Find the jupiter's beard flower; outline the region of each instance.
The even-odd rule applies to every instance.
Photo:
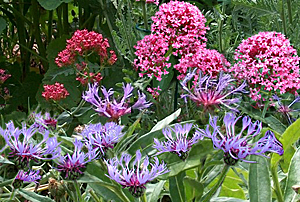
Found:
[[[215,108],[219,108],[223,106],[233,111],[238,111],[234,105],[238,104],[240,102],[240,98],[234,97],[235,94],[246,93],[245,86],[246,88],[246,82],[237,87],[234,84],[235,79],[232,79],[230,75],[226,74],[220,73],[219,78],[215,79],[208,75],[203,76],[200,74],[197,81],[192,89],[188,88],[187,82],[192,78],[193,78],[195,73],[196,69],[192,73],[188,73],[186,77],[181,84],[184,90],[188,93],[181,96],[183,99],[189,98],[193,101],[199,106],[201,106],[206,110],[212,110]]]
[[[128,154],[123,153],[120,159],[116,157],[109,160],[105,160],[108,170],[108,177],[120,184],[125,188],[129,188],[129,190],[133,196],[138,197],[142,196],[146,188],[145,184],[153,180],[158,176],[169,172],[169,171],[163,161],[160,165],[157,157],[154,158],[154,162],[150,163],[147,155],[142,161],[142,156],[139,150],[136,153],[136,158],[132,163],[132,156]]]
[[[103,85],[101,89],[103,96],[103,98],[100,97],[98,92],[99,88],[97,83],[89,84],[89,88],[88,91],[85,91],[82,97],[86,101],[90,103],[94,106],[94,110],[99,113],[100,116],[105,116],[109,118],[113,121],[117,121],[123,115],[131,113],[131,109],[136,109],[141,110],[149,107],[152,104],[148,102],[147,103],[145,94],[139,92],[138,101],[130,107],[130,101],[129,99],[132,95],[133,87],[129,84],[123,85],[124,94],[122,98],[117,99],[113,96],[114,92],[113,89],[107,90]]]
[[[212,50],[204,48],[198,48],[196,53],[194,54],[190,54],[186,55],[180,59],[180,63],[174,66],[174,68],[178,70],[181,74],[178,77],[179,81],[180,80],[185,77],[189,69],[193,69],[191,70],[197,69],[194,80],[195,82],[198,80],[198,76],[201,72],[206,75],[211,75],[214,79],[221,71],[224,72],[228,72],[228,71],[230,64],[222,54],[215,50]]]
[[[115,147],[113,146],[118,143],[120,139],[124,136],[124,133],[122,133],[123,126],[120,126],[113,122],[109,122],[103,125],[100,123],[96,124],[92,124],[86,125],[82,132],[80,133],[83,137],[85,142],[88,144],[92,145],[94,148],[98,148],[101,152],[101,154],[100,155],[104,157],[107,149]]]
[[[135,53],[138,58],[134,60],[134,65],[136,69],[140,71],[139,76],[142,77],[145,75],[151,78],[152,76],[156,77],[156,79],[160,81],[162,79],[162,75],[165,75],[169,73],[167,70],[171,65],[169,61],[170,57],[165,55],[169,49],[169,45],[168,42],[163,38],[165,37],[155,34],[151,34],[146,36],[142,39],[143,40],[138,41],[136,46],[133,47],[137,50],[136,51]]]
[[[42,178],[41,177],[39,174],[39,170],[37,171],[32,171],[30,170],[27,172],[22,171],[24,170],[20,170],[15,178],[15,179],[12,184],[12,186],[16,189],[20,188],[21,186],[22,188],[23,183],[26,182],[31,182],[38,183],[38,180]]]
[[[234,165],[240,160],[247,162],[252,162],[245,159],[250,155],[256,155],[265,156],[265,152],[273,152],[282,155],[284,151],[282,145],[276,138],[272,131],[266,131],[265,135],[256,142],[253,141],[253,138],[260,134],[262,129],[262,124],[258,121],[252,123],[250,118],[246,116],[242,118],[242,127],[240,131],[236,131],[236,124],[242,117],[237,117],[231,113],[227,113],[225,116],[223,121],[225,125],[225,131],[223,131],[217,122],[219,117],[210,117],[209,123],[205,129],[198,129],[198,132],[202,135],[211,139],[215,148],[218,149],[222,149],[224,152],[224,162],[229,165]]]
[[[15,127],[13,123],[14,122],[10,122],[6,125],[6,129],[2,129],[0,126],[0,135],[2,135],[6,142],[6,147],[2,148],[5,149],[7,146],[11,152],[9,154],[9,158],[13,160],[18,168],[23,168],[28,165],[29,161],[32,160],[36,161],[41,160],[53,159],[57,158],[60,154],[60,148],[56,138],[55,137],[49,138],[49,132],[46,130],[38,133],[38,130],[32,126],[28,128],[24,123],[21,129]],[[39,136],[38,134],[42,135],[43,139],[34,140],[32,136]]]
[[[186,125],[175,124],[174,128],[168,127],[162,130],[163,133],[167,141],[161,142],[158,139],[154,138],[154,143],[153,147],[158,150],[157,154],[160,154],[166,152],[171,152],[176,153],[183,161],[187,158],[189,150],[191,149],[192,145],[198,142],[202,137],[199,133],[195,132],[192,138],[188,138],[188,135],[192,128],[193,128],[193,124],[184,124]],[[174,135],[175,133],[175,137],[173,137]]]
[[[93,148],[92,145],[86,144],[85,145],[77,139],[75,139],[74,146],[74,151],[72,155],[71,154],[67,154],[58,158],[57,169],[57,170],[61,172],[62,176],[67,179],[74,180],[75,180],[82,176],[84,171],[86,170],[86,165],[91,161],[97,158],[99,152],[97,148]],[[83,149],[84,145],[87,148]],[[87,152],[83,151],[87,150]]]
[[[170,1],[169,3],[165,3],[160,6],[158,12],[152,17],[153,23],[151,27],[152,33],[156,33],[162,36],[168,41],[169,45],[176,49],[173,54],[177,55],[178,53],[182,55],[190,53],[195,51],[197,47],[203,46],[204,48],[206,39],[205,34],[208,27],[205,26],[206,19],[198,8],[190,3],[178,1]]]
[[[44,93],[43,91],[42,96],[47,100],[51,100],[58,101],[65,98],[69,95],[68,91],[64,88],[64,85],[57,82],[55,84],[51,85],[44,85]]]
[[[283,34],[274,32],[261,32],[243,41],[238,47],[235,53],[235,58],[237,62],[231,70],[238,80],[247,80],[250,87],[250,95],[253,100],[261,100],[263,93],[260,91],[271,91],[282,94],[288,92],[295,93],[300,88],[299,61],[296,50],[291,46],[289,41]]]
[[[110,51],[110,59],[107,50],[110,46],[107,39],[103,38],[102,34],[97,33],[93,31],[88,32],[90,31],[83,29],[85,30],[77,30],[73,35],[71,39],[67,40],[67,44],[66,49],[65,49],[59,53],[57,58],[55,60],[56,64],[60,67],[71,65],[76,61],[76,57],[78,56],[82,56],[87,55],[93,52],[94,53],[98,54],[100,57],[100,62],[102,65],[105,61],[106,62],[111,65],[116,62],[116,56],[114,52],[115,51]]]
[[[285,105],[281,102],[281,98],[280,98],[276,95],[274,95],[273,98],[277,102],[275,106],[278,112],[282,114],[287,120],[288,124],[292,125],[291,124],[296,120],[293,118],[292,119],[292,115],[295,111],[298,115],[300,110],[300,109],[293,109],[292,106],[296,103],[300,102],[300,96],[297,96],[289,105]],[[298,117],[297,115],[296,117]]]
[[[134,61],[134,67],[142,72],[138,75],[142,78],[145,74],[149,77],[155,76],[158,81],[162,80],[162,75],[169,74],[167,70],[171,65],[169,61],[171,54],[177,56],[181,55],[182,57],[189,54],[194,54],[197,49],[205,47],[205,42],[206,40],[205,35],[207,28],[205,25],[206,20],[199,9],[190,3],[177,1],[171,1],[171,2],[163,4],[159,7],[159,11],[152,17],[153,23],[151,27],[152,33],[137,43],[138,44],[134,47],[136,50],[135,54],[139,57]]]

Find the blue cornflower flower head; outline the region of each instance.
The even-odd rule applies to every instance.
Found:
[[[22,170],[20,170],[16,176],[12,184],[12,186],[16,189],[22,187],[23,183],[26,182],[33,182],[38,183],[38,180],[42,178],[41,177],[39,174],[39,170],[36,171],[30,170],[26,172]]]
[[[90,162],[96,159],[98,155],[98,149],[94,149],[91,145],[85,145],[80,141],[76,138],[73,144],[74,144],[74,151],[72,155],[68,154],[61,156],[58,158],[57,167],[56,169],[61,172],[62,176],[66,179],[73,180],[75,180],[82,176],[84,172],[86,169],[86,165]],[[82,147],[86,146],[87,150],[86,154],[85,151],[84,153],[85,148]]]
[[[300,109],[293,109],[292,106],[296,103],[300,102],[300,96],[298,96],[288,105],[283,105],[280,98],[276,95],[273,95],[272,98],[276,101],[278,105],[276,107],[278,112],[280,112],[287,120],[290,125],[295,121],[291,116],[291,113],[295,112],[299,112],[300,110]]]
[[[11,152],[9,154],[9,158],[14,161],[16,166],[17,166],[21,169],[28,165],[30,160],[38,161],[39,160],[45,160],[54,159],[60,156],[60,152],[61,150],[57,141],[56,137],[49,137],[49,131],[39,132],[32,126],[27,128],[26,124],[22,124],[22,128],[20,129],[15,127],[12,121],[6,124],[6,129],[2,129],[0,126],[0,135],[2,135],[6,142],[6,147],[3,148],[2,151],[7,148],[9,148]],[[33,139],[33,136],[37,134],[42,135],[43,139],[38,141]]]
[[[81,133],[82,137],[83,136],[84,140],[87,144],[91,145],[95,148],[99,148],[101,152],[101,156],[104,157],[107,149],[109,148],[113,148],[115,144],[119,142],[119,140],[123,137],[125,133],[122,133],[123,126],[121,126],[113,122],[108,122],[103,125],[100,123],[96,124],[92,124],[86,125],[84,129]]]
[[[186,102],[187,97],[194,101],[198,106],[202,106],[206,110],[212,110],[216,107],[219,108],[223,106],[235,112],[239,112],[236,108],[231,105],[237,105],[240,101],[240,98],[232,98],[233,95],[243,93],[247,93],[245,87],[247,86],[245,82],[236,88],[234,84],[235,79],[232,79],[229,74],[223,74],[223,72],[220,73],[219,78],[213,78],[209,75],[202,75],[200,74],[197,82],[195,82],[193,88],[190,89],[187,85],[187,82],[193,78],[195,74],[196,69],[192,72],[187,74],[187,75],[181,83],[182,88],[189,94],[180,95]]]
[[[111,89],[107,90],[103,85],[101,89],[103,96],[103,98],[100,97],[98,92],[99,88],[98,87],[98,83],[93,83],[95,84],[89,84],[89,87],[88,91],[85,91],[82,97],[84,100],[88,102],[94,106],[94,110],[99,113],[100,116],[105,116],[109,118],[114,121],[118,120],[123,115],[131,113],[131,109],[137,109],[141,110],[147,108],[152,104],[148,102],[147,103],[145,94],[143,93],[138,92],[138,97],[139,95],[137,102],[131,106],[130,105],[129,100],[132,95],[133,87],[129,84],[123,84],[124,96],[120,99],[116,100],[113,96],[114,92],[113,89]]]
[[[248,155],[256,155],[265,156],[264,153],[269,152],[278,153],[276,154],[282,155],[284,151],[282,145],[276,138],[273,132],[269,131],[266,132],[264,137],[263,137],[256,142],[250,141],[255,137],[261,133],[262,127],[261,122],[257,121],[252,123],[250,118],[246,116],[242,118],[242,127],[239,133],[235,130],[235,126],[237,122],[241,119],[241,116],[237,117],[232,113],[227,113],[224,118],[223,121],[225,125],[225,132],[217,125],[218,116],[210,117],[209,123],[205,129],[198,129],[198,132],[202,135],[211,139],[213,143],[215,149],[222,149],[224,152],[224,162],[229,165],[235,165],[240,159],[241,161],[253,163],[245,159]],[[213,128],[212,133],[210,128]]]
[[[197,131],[194,133],[192,138],[188,138],[189,133],[193,127],[193,123],[188,123],[183,125],[179,124],[175,124],[174,128],[168,127],[163,129],[162,131],[167,141],[161,142],[158,139],[154,138],[154,143],[153,148],[157,149],[158,151],[156,155],[166,152],[171,152],[176,153],[183,161],[187,158],[189,150],[191,149],[192,145],[196,144],[200,139],[203,139],[203,136],[198,133]],[[174,138],[173,136],[174,132],[176,136]]]
[[[32,122],[33,122],[32,126],[42,132],[49,129],[56,129],[57,121],[56,119],[51,117],[50,114],[51,113],[46,112],[46,113],[42,115],[40,111],[39,113],[34,112],[29,116]]]
[[[120,184],[125,188],[129,188],[130,193],[135,197],[139,197],[142,196],[146,189],[145,184],[153,180],[158,176],[169,172],[164,162],[160,163],[157,157],[154,157],[154,162],[150,163],[148,155],[142,161],[142,156],[140,150],[136,150],[136,157],[132,164],[130,162],[133,160],[131,155],[124,153],[122,154],[120,160],[116,157],[105,161],[108,169],[108,177],[113,180]]]

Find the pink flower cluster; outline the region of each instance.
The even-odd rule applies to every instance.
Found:
[[[7,79],[11,77],[11,75],[6,73],[7,72],[3,69],[0,69],[0,84],[3,84]]]
[[[161,76],[169,73],[166,69],[170,67],[171,63],[166,62],[169,60],[169,56],[165,56],[169,48],[168,42],[161,36],[155,34],[151,34],[144,37],[144,39],[137,42],[137,46],[135,46],[136,51],[135,53],[138,57],[138,59],[135,59],[134,62],[135,68],[140,70],[139,76],[142,77],[146,74],[150,79],[153,75],[154,76],[156,77],[158,81],[160,81],[162,77]]]
[[[110,51],[110,53],[111,57],[109,58],[107,50],[110,46],[107,39],[103,38],[102,34],[97,33],[93,31],[88,32],[90,31],[83,29],[85,30],[77,30],[74,34],[71,39],[67,40],[67,44],[66,49],[65,49],[59,53],[57,58],[55,60],[56,64],[60,67],[67,66],[73,64],[76,60],[77,55],[83,56],[92,52],[93,52],[97,53],[100,57],[100,62],[101,64],[106,61],[108,60],[110,65],[112,65],[116,60],[116,56],[114,51]]]
[[[199,48],[195,54],[185,55],[180,59],[180,63],[174,66],[174,68],[178,70],[181,74],[178,77],[179,80],[182,80],[188,72],[191,67],[193,69],[196,68],[196,74],[194,74],[194,83],[197,82],[200,72],[201,70],[202,74],[208,74],[212,76],[212,78],[216,78],[221,71],[226,72],[228,72],[228,70],[231,64],[227,61],[225,57],[217,51],[204,48]]]
[[[297,55],[296,49],[291,46],[289,41],[283,34],[275,32],[261,32],[243,41],[238,47],[235,53],[235,57],[236,63],[230,70],[238,80],[247,80],[250,88],[250,95],[253,100],[258,100],[263,99],[261,91],[274,91],[281,94],[288,92],[295,93],[300,88],[299,61],[300,59]]]
[[[151,27],[152,34],[149,35],[137,43],[135,47],[136,51],[135,53],[138,58],[134,60],[134,64],[135,68],[141,71],[139,75],[141,77],[145,75],[149,77],[155,76],[157,80],[161,80],[161,76],[170,73],[166,70],[172,65],[168,63],[170,55],[172,54],[176,56],[180,55],[183,57],[186,55],[195,53],[197,49],[205,47],[205,40],[206,42],[205,34],[208,27],[205,27],[206,20],[199,9],[190,3],[177,1],[171,1],[171,2],[163,4],[159,7],[159,11],[152,17],[153,23]]]
[[[178,49],[173,54],[186,54],[192,52],[200,46],[205,46],[205,41],[207,40],[205,36],[206,32],[209,28],[205,26],[206,19],[198,8],[190,3],[178,1],[171,1],[168,3],[163,4],[159,7],[159,11],[152,17],[153,23],[151,29],[152,33],[156,33],[162,35],[169,43],[174,49]]]
[[[63,84],[57,82],[53,85],[44,85],[44,93],[43,91],[42,96],[47,100],[51,100],[58,101],[65,98],[69,95],[68,91],[65,89]]]

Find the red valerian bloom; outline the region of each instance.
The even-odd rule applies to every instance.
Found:
[[[253,100],[261,100],[263,93],[260,91],[265,91],[269,92],[271,91],[282,94],[287,92],[296,93],[296,90],[300,89],[299,58],[297,55],[297,51],[291,46],[289,41],[283,34],[275,32],[261,32],[245,40],[244,39],[235,52],[235,57],[236,63],[230,70],[238,80],[246,80],[250,88],[250,95]]]
[[[7,79],[11,77],[11,75],[6,73],[7,72],[3,69],[0,69],[0,84],[3,84]]]
[[[51,100],[58,101],[65,98],[69,95],[68,91],[65,89],[63,84],[57,82],[53,85],[44,85],[44,93],[43,91],[42,96],[47,100]]]
[[[201,71],[204,75],[210,75],[214,78],[216,78],[218,74],[222,71],[223,72],[228,72],[229,70],[230,64],[222,54],[215,50],[212,50],[204,48],[198,48],[195,54],[188,54],[184,56],[179,60],[179,64],[177,64],[173,67],[176,69],[181,73],[178,77],[179,80],[182,80],[186,75],[189,69],[193,69],[191,70],[197,69],[195,74],[194,77],[194,83],[196,83],[198,79],[198,77]]]
[[[97,33],[93,31],[89,31],[85,29],[83,30],[77,30],[73,35],[71,39],[67,40],[67,44],[66,49],[65,49],[59,53],[57,58],[55,59],[55,63],[60,67],[71,65],[75,62],[76,58],[78,55],[82,56],[89,53],[94,52],[100,56],[100,63],[103,64],[106,60],[111,65],[115,63],[117,59],[114,51],[110,50],[111,57],[109,58],[107,49],[110,47],[109,42],[108,44],[108,39],[104,38],[103,38],[102,34]]]

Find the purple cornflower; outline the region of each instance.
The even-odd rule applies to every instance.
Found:
[[[26,124],[22,124],[22,128],[20,129],[15,127],[12,121],[6,124],[6,129],[2,129],[0,126],[0,133],[6,141],[6,147],[3,148],[2,151],[8,146],[12,153],[9,153],[9,157],[15,161],[15,165],[23,167],[23,166],[27,166],[30,160],[38,161],[39,159],[44,160],[57,158],[60,154],[60,148],[58,143],[56,137],[49,138],[49,131],[46,131],[37,133],[37,129],[31,126],[32,127],[27,128]],[[37,134],[41,134],[43,136],[43,140],[33,140],[33,136]]]
[[[233,165],[237,163],[238,159],[239,160],[252,163],[244,159],[250,155],[259,155],[264,156],[264,152],[273,152],[282,155],[284,151],[283,150],[282,145],[276,138],[273,132],[267,131],[264,136],[255,143],[250,143],[250,140],[261,133],[262,126],[261,122],[257,121],[252,123],[250,118],[246,116],[242,118],[242,127],[239,133],[235,130],[235,125],[242,117],[237,117],[232,113],[227,113],[223,119],[225,126],[225,131],[217,125],[218,116],[210,117],[209,123],[205,129],[198,129],[198,132],[202,135],[206,137],[211,138],[215,149],[222,149],[224,152],[224,162],[229,165]],[[213,130],[213,132],[210,131],[210,126]],[[245,135],[242,133],[245,132]]]
[[[92,124],[86,125],[84,129],[80,134],[84,137],[84,141],[88,144],[92,145],[95,148],[99,148],[101,152],[103,157],[104,157],[107,149],[109,148],[113,148],[115,144],[119,142],[119,141],[124,135],[124,133],[122,133],[123,126],[117,125],[116,123],[112,122],[108,122],[103,125],[100,123],[96,124]]]
[[[43,115],[42,115],[40,111],[39,113],[34,112],[29,116],[32,122],[33,122],[32,126],[42,132],[48,129],[55,129],[57,124],[57,120],[51,117],[49,112],[48,114],[48,112]]]
[[[120,99],[118,101],[113,97],[112,96],[114,93],[113,89],[109,89],[107,92],[107,90],[103,85],[101,89],[101,90],[104,97],[103,98],[99,97],[98,90],[99,90],[98,86],[98,82],[93,84],[89,84],[89,89],[83,94],[82,98],[86,101],[90,103],[95,106],[94,110],[99,113],[99,115],[108,117],[109,118],[114,121],[116,121],[122,116],[126,114],[131,113],[131,109],[137,109],[141,110],[147,108],[152,104],[148,102],[147,103],[145,94],[139,92],[139,96],[138,100],[134,105],[130,107],[129,104],[129,99],[132,95],[133,87],[129,84],[123,84],[124,96]]]
[[[72,155],[68,154],[59,157],[58,159],[58,163],[57,170],[61,172],[61,173],[65,179],[75,180],[79,178],[82,175],[86,168],[86,164],[95,159],[98,155],[98,149],[94,149],[91,145],[85,145],[77,139],[76,138],[73,144],[74,144],[74,151]],[[86,154],[84,151],[83,146],[86,146],[88,150]]]
[[[122,153],[120,160],[116,157],[109,160],[104,160],[108,168],[108,177],[117,182],[123,186],[123,188],[129,188],[129,190],[134,197],[138,197],[142,196],[146,188],[145,184],[153,180],[158,176],[169,172],[169,171],[163,161],[160,165],[158,158],[154,156],[154,163],[150,163],[147,155],[141,162],[142,157],[140,150],[136,150],[136,157],[132,164],[129,163],[132,159],[132,156],[128,154]],[[151,168],[147,167],[151,166]]]
[[[16,189],[22,187],[23,183],[24,182],[33,182],[38,183],[37,179],[38,180],[42,178],[41,177],[39,174],[39,170],[36,171],[30,170],[26,172],[25,172],[22,170],[20,170],[16,176],[14,182],[13,180],[12,186]]]
[[[193,123],[188,123],[184,125],[176,124],[175,124],[174,128],[168,127],[163,129],[162,131],[167,141],[161,143],[158,139],[154,138],[154,143],[153,147],[158,150],[157,155],[166,152],[172,152],[177,153],[178,156],[183,160],[187,159],[188,152],[191,148],[193,144],[196,144],[199,140],[203,138],[197,131],[193,134],[193,137],[189,139],[188,136],[189,133],[193,127]],[[177,138],[173,138],[172,132],[173,133],[175,133],[176,137]]]
[[[282,113],[287,120],[290,125],[291,125],[294,121],[291,116],[290,113],[295,112],[299,112],[300,110],[300,109],[293,109],[291,108],[295,103],[300,102],[300,96],[298,96],[288,105],[283,105],[280,98],[276,95],[273,95],[272,98],[277,101],[278,106],[277,109],[278,112]]]
[[[183,88],[188,94],[181,95],[182,98],[186,99],[187,96],[199,106],[203,106],[204,110],[211,110],[215,107],[220,108],[221,104],[226,107],[235,112],[238,112],[238,110],[230,105],[237,104],[240,100],[240,98],[228,98],[234,94],[243,93],[247,93],[245,87],[247,86],[245,82],[236,88],[233,83],[235,80],[234,78],[233,80],[229,74],[224,74],[221,72],[218,79],[212,77],[208,75],[199,75],[198,81],[197,81],[192,89],[187,88],[187,82],[192,79],[195,74],[195,69],[192,73],[188,73],[187,75],[181,84]]]

